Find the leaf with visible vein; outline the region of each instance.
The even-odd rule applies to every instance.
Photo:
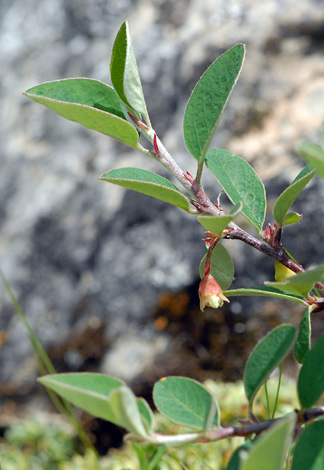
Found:
[[[153,400],[159,412],[173,421],[194,428],[201,430],[205,430],[208,423],[210,427],[219,426],[219,418],[220,420],[218,405],[215,399],[206,388],[196,381],[185,377],[168,377],[162,379],[155,384],[153,391]]]
[[[112,82],[115,89],[120,98],[125,104],[136,112],[142,114],[147,125],[150,125],[149,117],[147,111],[145,100],[136,61],[129,29],[128,23],[126,20],[122,25],[116,37],[113,48],[110,69]]]
[[[245,392],[251,409],[255,397],[260,388],[270,375],[273,370],[280,364],[290,351],[292,348],[296,338],[296,328],[292,325],[286,324],[288,325],[282,325],[274,329],[258,343],[252,351],[246,363],[243,380]]]
[[[245,45],[239,44],[226,51],[226,52],[212,63],[202,76],[196,85],[190,97],[186,107],[184,119],[184,136],[186,145],[190,153],[198,160],[204,157],[209,146],[229,97],[241,71],[245,53]]]
[[[101,180],[122,186],[127,188],[153,197],[176,206],[188,212],[190,209],[190,205],[189,201],[178,189],[175,185],[165,178],[149,171],[135,168],[123,168],[121,169],[111,170],[99,176]]]
[[[206,163],[208,168],[219,182],[227,195],[233,204],[237,204],[238,202],[242,202],[242,213],[260,232],[264,221],[266,209],[265,189],[263,184],[252,167],[244,160],[240,157],[225,150],[218,149],[208,150],[206,157]]]
[[[34,101],[42,104],[64,118],[80,124],[88,128],[99,132],[114,138],[134,148],[139,148],[139,135],[135,128],[125,120],[118,96],[112,88],[99,81],[85,78],[67,79],[44,83],[29,89],[24,94]]]

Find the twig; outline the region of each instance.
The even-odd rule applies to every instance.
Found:
[[[150,442],[170,444],[170,443],[177,444],[182,444],[192,442],[201,443],[212,442],[234,436],[243,437],[247,437],[253,434],[259,434],[265,431],[281,420],[286,418],[284,417],[273,419],[268,419],[260,422],[247,424],[242,426],[233,426],[221,427],[200,433],[180,434],[171,436],[167,435],[154,434],[153,436],[150,436]],[[295,410],[297,418],[296,421],[296,426],[302,425],[314,419],[324,415],[324,407],[318,407],[305,410]]]

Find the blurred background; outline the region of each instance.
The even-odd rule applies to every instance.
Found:
[[[204,254],[203,229],[193,218],[162,202],[98,181],[98,176],[109,169],[128,166],[150,169],[166,176],[165,170],[135,151],[104,136],[67,121],[28,99],[21,93],[40,82],[70,77],[91,77],[110,84],[109,68],[112,45],[121,23],[128,19],[151,122],[167,148],[184,170],[195,172],[195,161],[186,150],[182,134],[183,114],[191,90],[208,65],[227,49],[238,43],[246,43],[247,51],[244,67],[215,137],[213,146],[227,149],[245,158],[254,168],[265,183],[269,198],[267,221],[271,222],[271,204],[305,164],[295,150],[299,141],[308,140],[319,143],[324,110],[324,0],[201,0],[91,0],[0,0],[0,265],[33,328],[59,371],[98,371],[122,378],[138,393],[150,396],[152,383],[163,375],[182,374],[202,380],[207,377],[234,380],[241,378],[244,361],[257,339],[282,320],[298,323],[303,309],[283,302],[235,298],[225,309],[200,313],[197,294],[199,262]],[[22,416],[49,406],[44,391],[36,383],[37,369],[26,330],[7,297],[4,287],[0,284],[0,427],[6,428],[13,416]],[[305,215],[298,226],[288,227],[282,242],[306,267],[323,261],[323,243],[319,243],[323,225],[323,187],[316,178],[295,203],[295,210]],[[263,285],[264,280],[273,280],[273,262],[239,243],[226,244],[235,261],[235,286]],[[204,183],[211,198],[216,200],[220,187],[206,173]]]

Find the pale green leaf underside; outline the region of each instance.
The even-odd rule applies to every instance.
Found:
[[[156,198],[176,206],[188,212],[190,209],[190,205],[189,201],[170,181],[163,177],[149,171],[135,168],[123,168],[121,169],[111,170],[100,176],[101,180],[109,182]]]
[[[129,388],[124,385],[121,381],[101,374],[89,373],[67,373],[65,374],[56,374],[39,378],[39,382],[52,390],[76,406],[81,408],[93,415],[118,425],[135,434],[143,438],[147,437],[147,432],[143,424],[139,406],[135,397]]]
[[[242,204],[238,203],[233,209],[230,214],[226,215],[218,216],[198,216],[198,220],[203,227],[208,231],[221,237],[223,230],[227,227],[229,223],[233,221],[237,215],[241,212],[242,208]]]
[[[298,363],[303,364],[307,354],[311,347],[311,329],[310,314],[310,310],[308,307],[300,323],[299,328],[298,336],[296,342],[294,346],[294,355],[295,359]]]
[[[279,226],[281,226],[284,224],[286,215],[289,209],[295,200],[299,195],[305,187],[311,180],[315,174],[315,170],[308,166],[302,170],[302,171],[296,178],[292,184],[281,193],[276,202],[273,211],[274,217]]]
[[[64,118],[80,124],[88,128],[99,132],[114,138],[137,149],[139,136],[135,128],[123,118],[123,113],[120,105],[120,101],[114,90],[109,86],[95,80],[80,78],[82,79],[70,79],[54,81],[41,84],[26,91],[25,95],[34,101],[42,104]]]
[[[265,282],[266,285],[287,293],[299,296],[307,297],[308,293],[312,290],[316,282],[321,282],[324,278],[324,264],[318,267],[290,277],[286,281],[282,282]]]
[[[307,426],[299,438],[298,438],[294,452],[291,470],[322,470],[324,467],[324,421],[317,421]]]
[[[316,170],[320,177],[324,179],[324,149],[314,144],[305,142],[299,146],[299,151],[304,159]]]
[[[223,290],[228,288],[232,284],[234,277],[234,265],[231,257],[225,247],[218,242],[212,253],[210,267],[210,272],[214,278],[218,283]],[[206,254],[201,261],[199,270],[201,279],[204,275],[205,268],[206,262]]]
[[[300,221],[303,215],[295,212],[287,212],[283,220],[283,225],[286,226],[294,224]]]
[[[299,374],[297,390],[298,388],[298,395],[300,403],[303,408],[309,408],[316,404],[324,390],[324,336],[322,336],[308,353],[305,357],[304,362]]]
[[[273,330],[257,344],[251,353],[247,361],[245,368],[243,381],[246,395],[251,408],[254,399],[259,389],[268,378],[271,373],[286,356],[293,346],[296,336],[296,328],[291,325],[281,325]]]
[[[233,204],[242,202],[242,213],[260,232],[264,221],[266,209],[266,202],[264,186],[254,170],[245,160],[225,150],[218,149],[208,150],[206,157],[206,163],[208,168],[219,182],[227,195]]]
[[[260,287],[240,288],[233,290],[227,290],[223,292],[226,297],[247,296],[253,296],[272,297],[281,299],[294,301],[300,303],[304,305],[308,305],[303,299],[302,297],[294,295],[289,294],[285,294],[278,290],[274,288],[269,287]]]
[[[172,421],[197,429],[202,430],[206,429],[208,422],[211,428],[219,425],[219,414],[218,405],[214,397],[199,383],[191,379],[183,377],[167,377],[156,383],[153,390],[153,399],[158,411]]]
[[[128,106],[137,112],[142,114],[147,124],[150,124],[149,120],[137,65],[127,21],[126,20],[121,27],[116,37],[113,48],[110,69],[112,82],[115,89],[121,100]]]
[[[294,414],[292,414],[274,424],[270,429],[266,431],[254,442],[246,460],[242,459],[241,463],[240,470],[279,470],[283,469],[293,435],[293,431],[296,423],[296,418]]]
[[[218,124],[224,108],[235,84],[242,67],[245,51],[244,45],[239,44],[226,51],[225,53],[212,63],[202,76],[196,85],[191,95],[186,107],[184,119],[184,136],[186,145],[190,153],[198,160],[205,155]]]

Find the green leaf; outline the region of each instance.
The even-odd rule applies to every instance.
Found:
[[[124,385],[122,381],[101,374],[91,373],[65,373],[63,374],[56,374],[43,377],[37,380],[48,388],[53,390],[62,397],[91,414],[120,426],[140,437],[147,438],[147,432],[143,424],[138,404],[136,398],[130,389]]]
[[[324,150],[320,147],[314,144],[305,142],[300,145],[298,149],[302,156],[316,171],[320,177],[324,179]]]
[[[311,331],[310,314],[310,310],[308,307],[300,323],[298,336],[294,348],[294,355],[295,359],[298,363],[303,364],[305,360],[305,358],[311,347]]]
[[[170,419],[171,421],[201,430],[209,429],[215,426],[219,426],[219,414],[218,405],[214,397],[199,383],[191,379],[183,377],[168,377],[162,379],[155,384],[153,391],[153,400],[159,412]]]
[[[252,167],[245,161],[241,158],[225,150],[214,149],[207,152],[206,159],[207,166],[221,185],[229,198],[233,204],[242,202],[242,213],[259,232],[262,228],[265,216],[266,206],[265,190],[264,186]]]
[[[146,124],[150,125],[150,123],[147,111],[139,74],[128,25],[127,21],[122,24],[122,25],[116,37],[113,48],[110,69],[112,83],[120,99],[130,108],[143,115]]]
[[[222,290],[226,289],[232,284],[234,277],[234,265],[231,257],[225,247],[219,243],[218,243],[212,252],[211,259],[210,268],[210,272],[214,278],[220,286]],[[203,278],[206,264],[206,254],[201,261],[199,270],[200,272],[200,277]]]
[[[166,452],[167,448],[165,445],[159,445],[153,454],[149,461],[149,462],[147,470],[160,470],[161,468],[161,466],[159,465],[162,459]]]
[[[226,297],[245,296],[258,296],[271,297],[294,301],[300,303],[304,305],[309,305],[303,299],[302,297],[289,294],[285,294],[277,289],[270,287],[252,287],[248,288],[241,288],[233,290],[227,290],[223,292]]]
[[[275,423],[269,430],[268,430],[255,440],[246,460],[242,459],[240,470],[280,470],[284,468],[284,465],[291,442],[296,420],[295,414],[293,414]]]
[[[319,400],[324,390],[324,336],[322,336],[308,353],[304,359],[304,363],[300,371],[298,381],[298,394],[300,403],[303,408],[310,408]]]
[[[315,172],[309,164],[307,167],[303,169],[295,179],[293,183],[281,193],[276,202],[273,210],[273,214],[275,219],[279,226],[284,225],[285,218],[287,214],[289,209],[295,200],[299,195],[305,187],[311,180],[315,174]]]
[[[296,223],[300,221],[303,216],[301,214],[294,212],[287,212],[287,213],[284,217],[282,225],[285,226],[291,225]]]
[[[149,171],[135,168],[123,168],[121,169],[111,170],[99,176],[101,180],[116,184],[153,197],[174,205],[188,212],[190,209],[190,205],[189,201],[178,189],[178,188],[165,178]]]
[[[291,470],[323,470],[324,466],[324,421],[317,421],[307,426],[306,428],[299,438],[295,447],[294,452]]]
[[[226,470],[240,470],[241,454],[240,456],[241,453],[246,454],[250,449],[253,446],[254,442],[253,440],[247,440],[242,445],[235,449],[235,450],[231,456],[230,460],[227,465]]]
[[[229,223],[233,221],[237,215],[241,212],[242,208],[242,203],[240,202],[236,204],[229,215],[215,216],[198,216],[198,220],[203,227],[208,231],[212,233],[216,234],[221,238],[223,230],[227,227]]]
[[[165,445],[159,445],[153,453],[151,457],[148,460],[147,454],[144,449],[143,445],[138,444],[132,441],[132,446],[138,458],[140,466],[139,465],[140,470],[159,470],[160,468],[159,464],[161,460],[165,454],[167,449]],[[122,469],[125,470],[127,469]]]
[[[148,464],[147,460],[146,453],[144,450],[143,446],[134,442],[132,442],[132,446],[136,454],[139,461],[139,466],[140,470],[147,470],[148,468]]]
[[[220,120],[223,111],[241,70],[245,52],[245,46],[240,44],[231,48],[210,65],[196,85],[187,104],[184,117],[184,136],[186,145],[190,153],[198,160],[204,157]]]
[[[134,127],[124,119],[124,115],[121,108],[119,99],[115,91],[110,87],[99,81],[85,78],[67,79],[43,83],[26,91],[25,95],[34,101],[44,105],[59,115],[67,119],[80,124],[88,128],[112,137],[134,148],[138,148],[138,133]]]
[[[274,329],[255,346],[248,359],[245,368],[243,381],[246,395],[251,409],[253,401],[259,389],[268,378],[273,370],[282,362],[292,348],[296,338],[296,329],[293,325],[285,324]]]
[[[300,296],[307,297],[309,293],[313,288],[315,283],[322,280],[324,277],[324,264],[318,267],[290,277],[284,282],[265,282],[266,285],[287,293]]]
[[[139,411],[143,419],[142,420],[148,432],[151,428],[152,429],[154,422],[154,416],[152,411],[145,399],[141,398],[137,398],[137,403]]]

